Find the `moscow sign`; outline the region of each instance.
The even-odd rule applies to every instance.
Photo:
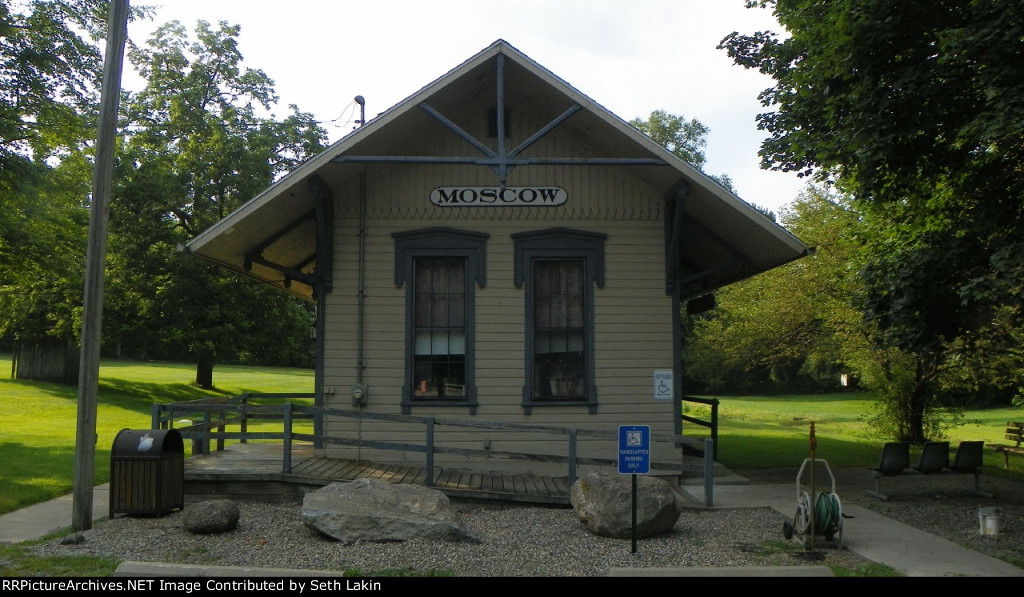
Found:
[[[565,204],[568,195],[564,189],[556,187],[440,187],[433,190],[430,194],[430,200],[432,204],[442,207],[477,206],[555,206]]]

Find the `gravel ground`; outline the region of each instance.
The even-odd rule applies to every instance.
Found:
[[[597,537],[583,528],[571,508],[537,507],[502,504],[456,503],[455,507],[480,543],[450,543],[415,540],[402,542],[342,544],[322,537],[303,526],[298,505],[239,502],[241,518],[235,531],[217,535],[193,535],[184,530],[180,513],[172,513],[159,518],[118,516],[85,532],[85,543],[64,546],[56,539],[36,548],[37,553],[69,555],[105,555],[127,560],[255,567],[278,567],[329,570],[358,570],[370,576],[386,570],[443,570],[457,576],[491,577],[532,576],[605,576],[613,567],[743,566],[816,564],[859,565],[865,561],[848,550],[822,549],[825,560],[807,560],[803,548],[781,550],[770,545],[786,545],[781,531],[784,517],[769,508],[730,510],[686,510],[670,533],[640,540],[634,555],[631,540]]]
[[[872,510],[908,525],[934,534],[958,544],[1009,562],[1024,569],[1024,482],[1000,477],[993,474],[983,474],[980,479],[980,490],[994,494],[991,499],[973,493],[974,477],[967,475],[924,475],[915,473],[881,479],[880,487],[890,500],[885,501],[865,495],[865,490],[874,490],[876,485],[868,470],[861,467],[838,467],[832,470],[836,480],[836,491],[844,505],[855,504]],[[788,469],[737,470],[753,482],[770,483],[795,483],[795,473]],[[999,517],[999,534],[995,536],[980,534],[979,508],[993,508]]]
[[[84,542],[66,546],[57,538],[34,547],[35,553],[54,555],[104,555],[126,560],[192,564],[358,571],[369,576],[392,570],[440,570],[459,577],[604,576],[617,567],[704,567],[816,565],[853,569],[871,562],[829,541],[818,539],[812,552],[783,538],[782,524],[793,517],[767,508],[735,509],[705,509],[697,505],[684,511],[671,532],[639,540],[634,554],[631,540],[597,537],[584,529],[571,508],[457,501],[452,503],[480,543],[441,543],[420,541],[344,544],[322,537],[302,524],[299,503],[265,503],[239,500],[240,522],[234,531],[217,535],[193,535],[184,530],[180,511],[160,517],[117,516],[84,532]],[[996,499],[980,498],[965,490],[971,477],[901,478],[885,479],[883,487],[893,498],[887,502],[865,496],[863,490],[875,486],[866,469],[835,469],[837,495],[846,503],[856,503],[974,549],[1024,565],[1024,484],[983,476],[982,489],[996,492]],[[795,470],[737,471],[755,483],[795,483]],[[1000,535],[993,537],[979,534],[978,507],[995,506],[1000,516]]]

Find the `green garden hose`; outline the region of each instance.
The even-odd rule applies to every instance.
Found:
[[[815,534],[832,535],[837,532],[841,523],[841,507],[839,499],[837,495],[833,493],[826,494],[818,493],[815,497]]]

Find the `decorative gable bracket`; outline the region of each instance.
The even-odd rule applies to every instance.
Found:
[[[580,110],[582,106],[576,103],[513,149],[506,149],[504,118],[505,113],[504,90],[504,53],[496,55],[497,91],[496,96],[497,132],[497,151],[493,150],[425,102],[421,102],[418,106],[482,154],[478,156],[455,157],[449,156],[376,156],[338,155],[332,161],[338,163],[375,163],[476,165],[489,167],[494,171],[500,186],[504,187],[511,171],[518,166],[539,165],[583,165],[587,166],[634,165],[667,166],[666,161],[657,158],[525,158],[520,156],[524,151]]]

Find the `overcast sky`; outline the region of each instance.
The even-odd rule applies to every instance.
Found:
[[[160,5],[154,21],[129,23],[129,37],[143,43],[157,25],[176,19],[193,32],[198,19],[215,24],[223,20],[240,26],[239,45],[247,67],[262,69],[274,82],[283,108],[292,103],[322,121],[333,142],[351,131],[358,116],[354,96],[364,96],[368,120],[401,101],[501,38],[616,115],[628,121],[661,110],[701,122],[708,127],[706,173],[731,176],[740,198],[775,211],[793,200],[806,183],[794,175],[761,170],[757,153],[765,134],[757,129],[755,116],[764,110],[756,96],[773,83],[770,78],[732,63],[725,51],[715,47],[729,32],[782,31],[768,9],[745,9],[744,0],[381,0],[354,2],[347,0],[293,0],[289,2],[247,0],[136,0],[132,6]],[[133,79],[126,74],[124,85],[131,89]]]

